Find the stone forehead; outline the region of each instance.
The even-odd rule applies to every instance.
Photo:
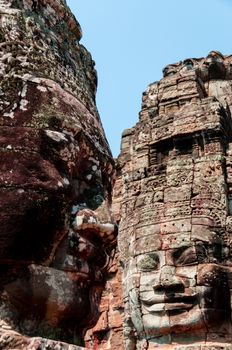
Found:
[[[215,288],[221,277],[226,279],[228,272],[224,275],[222,269],[231,264],[231,229],[232,202],[231,197],[232,189],[231,142],[232,128],[231,115],[232,107],[231,92],[232,70],[232,56],[223,56],[220,52],[211,51],[206,58],[188,59],[165,67],[164,76],[160,81],[149,85],[142,98],[142,107],[139,117],[139,121],[134,127],[123,134],[121,152],[119,158],[122,174],[120,178],[123,188],[122,193],[123,213],[119,229],[119,245],[124,266],[125,301],[130,305],[132,322],[140,337],[145,339],[143,331],[147,334],[148,349],[158,348],[159,339],[151,339],[151,333],[157,329],[166,332],[170,340],[162,338],[162,344],[173,344],[178,336],[182,337],[188,329],[178,329],[179,321],[190,327],[195,324],[191,318],[191,312],[181,313],[179,319],[172,315],[165,314],[165,307],[159,297],[166,294],[176,295],[176,289],[170,287],[184,282],[185,290],[179,290],[183,297],[193,293],[192,287],[198,289],[201,306],[197,313],[200,323],[205,307],[203,295],[205,292],[203,286],[209,286],[212,277]],[[212,309],[215,317],[217,305],[211,304]],[[162,314],[154,314],[157,307],[162,309]],[[206,332],[214,334],[210,324]],[[220,266],[218,275],[215,269],[213,265]],[[143,324],[142,332],[137,320]],[[167,325],[162,324],[162,319],[167,321]],[[157,284],[164,289],[156,289]],[[194,343],[197,338],[189,340]],[[202,326],[199,322],[200,331]]]
[[[192,227],[202,227],[213,228],[215,225],[214,219],[212,217],[196,216],[190,216],[186,217],[182,217],[169,219],[165,220],[161,220],[155,224],[147,225],[137,225],[135,231],[135,239],[144,236],[161,234],[162,235],[174,233],[179,233],[189,231],[191,231]]]
[[[188,216],[188,217],[165,220],[155,224],[140,226],[142,225],[136,225],[128,230],[120,231],[119,236],[119,248],[122,260],[126,260],[130,257],[133,257],[152,252],[161,251],[167,251],[171,249],[177,249],[181,247],[194,245],[198,242],[214,244],[221,243],[227,244],[227,241],[224,228],[219,228],[215,226],[215,222],[212,217],[198,216]]]

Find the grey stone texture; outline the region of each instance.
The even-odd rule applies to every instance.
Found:
[[[118,161],[118,175],[115,187],[114,209],[116,217],[120,220],[118,243],[123,270],[123,283],[125,308],[124,323],[125,349],[154,349],[158,347],[181,349],[200,347],[229,347],[232,339],[231,326],[231,241],[231,197],[232,187],[231,176],[232,122],[231,118],[232,102],[232,56],[225,56],[213,50],[206,58],[190,59],[165,67],[163,79],[149,85],[142,98],[142,106],[138,123],[132,128],[124,131],[122,136],[121,151]]]

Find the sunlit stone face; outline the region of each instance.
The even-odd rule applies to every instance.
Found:
[[[230,317],[230,298],[227,274],[221,265],[225,258],[226,250],[222,243],[210,229],[206,226],[204,241],[200,241],[192,235],[186,235],[184,242],[178,244],[173,248],[168,249],[167,242],[172,245],[172,233],[168,231],[168,227],[175,227],[188,224],[189,218],[163,223],[163,227],[166,232],[153,238],[159,240],[159,247],[155,250],[147,248],[146,253],[136,255],[136,248],[134,258],[130,260],[129,269],[126,275],[130,308],[133,323],[140,334],[145,333],[146,338],[158,341],[162,337],[172,334],[178,339],[178,334],[189,332],[198,333],[199,337],[209,329],[227,334]],[[137,307],[141,310],[139,319]]]
[[[154,349],[157,344],[178,347],[202,342],[211,345],[216,342],[223,345],[231,342],[231,258],[232,225],[231,196],[232,191],[231,172],[231,87],[231,77],[230,72],[231,56],[224,56],[217,52],[211,52],[205,59],[189,59],[164,68],[164,79],[149,85],[142,99],[142,108],[137,125],[123,133],[119,163],[121,167],[118,183],[123,188],[118,196],[121,204],[121,217],[118,241],[124,275],[125,325],[124,325],[125,349]]]
[[[124,288],[126,308],[126,321],[134,330],[128,331],[129,344],[132,338],[130,334],[136,334],[136,345],[146,340],[150,344],[171,344],[180,343],[189,344],[200,341],[211,341],[228,342],[231,336],[231,317],[230,288],[231,270],[229,260],[229,247],[218,232],[223,232],[214,223],[213,218],[192,216],[193,217],[184,217],[162,222],[154,225],[141,227],[135,230],[129,245],[128,258],[124,265]],[[187,231],[191,226],[191,231]],[[138,237],[142,234],[142,238]]]

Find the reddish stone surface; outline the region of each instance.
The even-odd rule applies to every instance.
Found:
[[[0,240],[0,318],[4,326],[1,331],[0,344],[1,349],[79,349],[79,345],[85,346],[83,338],[86,329],[94,326],[99,316],[98,308],[110,260],[111,252],[115,247],[116,228],[111,217],[110,207],[114,164],[95,104],[97,77],[91,55],[79,42],[81,38],[81,28],[63,0],[16,1],[12,0],[1,0],[0,5],[0,75],[1,79],[0,88],[0,223],[1,227]]]
[[[110,276],[108,277],[104,291],[102,297],[99,310],[100,310],[100,316],[98,321],[94,328],[90,329],[85,336],[86,346],[88,349],[101,350],[105,350],[109,349],[114,350],[119,350],[123,349],[123,332],[122,328],[123,318],[123,313],[124,309],[122,291],[122,281],[121,270],[118,264],[118,255],[117,253],[110,268],[109,272]]]

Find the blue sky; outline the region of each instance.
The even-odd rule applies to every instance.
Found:
[[[83,37],[81,41],[91,53],[95,61],[99,80],[97,98],[97,104],[108,140],[114,156],[119,155],[121,135],[123,129],[133,127],[138,120],[138,114],[140,109],[142,93],[149,83],[159,80],[162,76],[162,68],[166,65],[190,57],[201,57],[206,56],[210,50],[218,50],[225,54],[232,54],[232,0],[114,0],[66,0],[69,6],[81,25],[83,32]]]

